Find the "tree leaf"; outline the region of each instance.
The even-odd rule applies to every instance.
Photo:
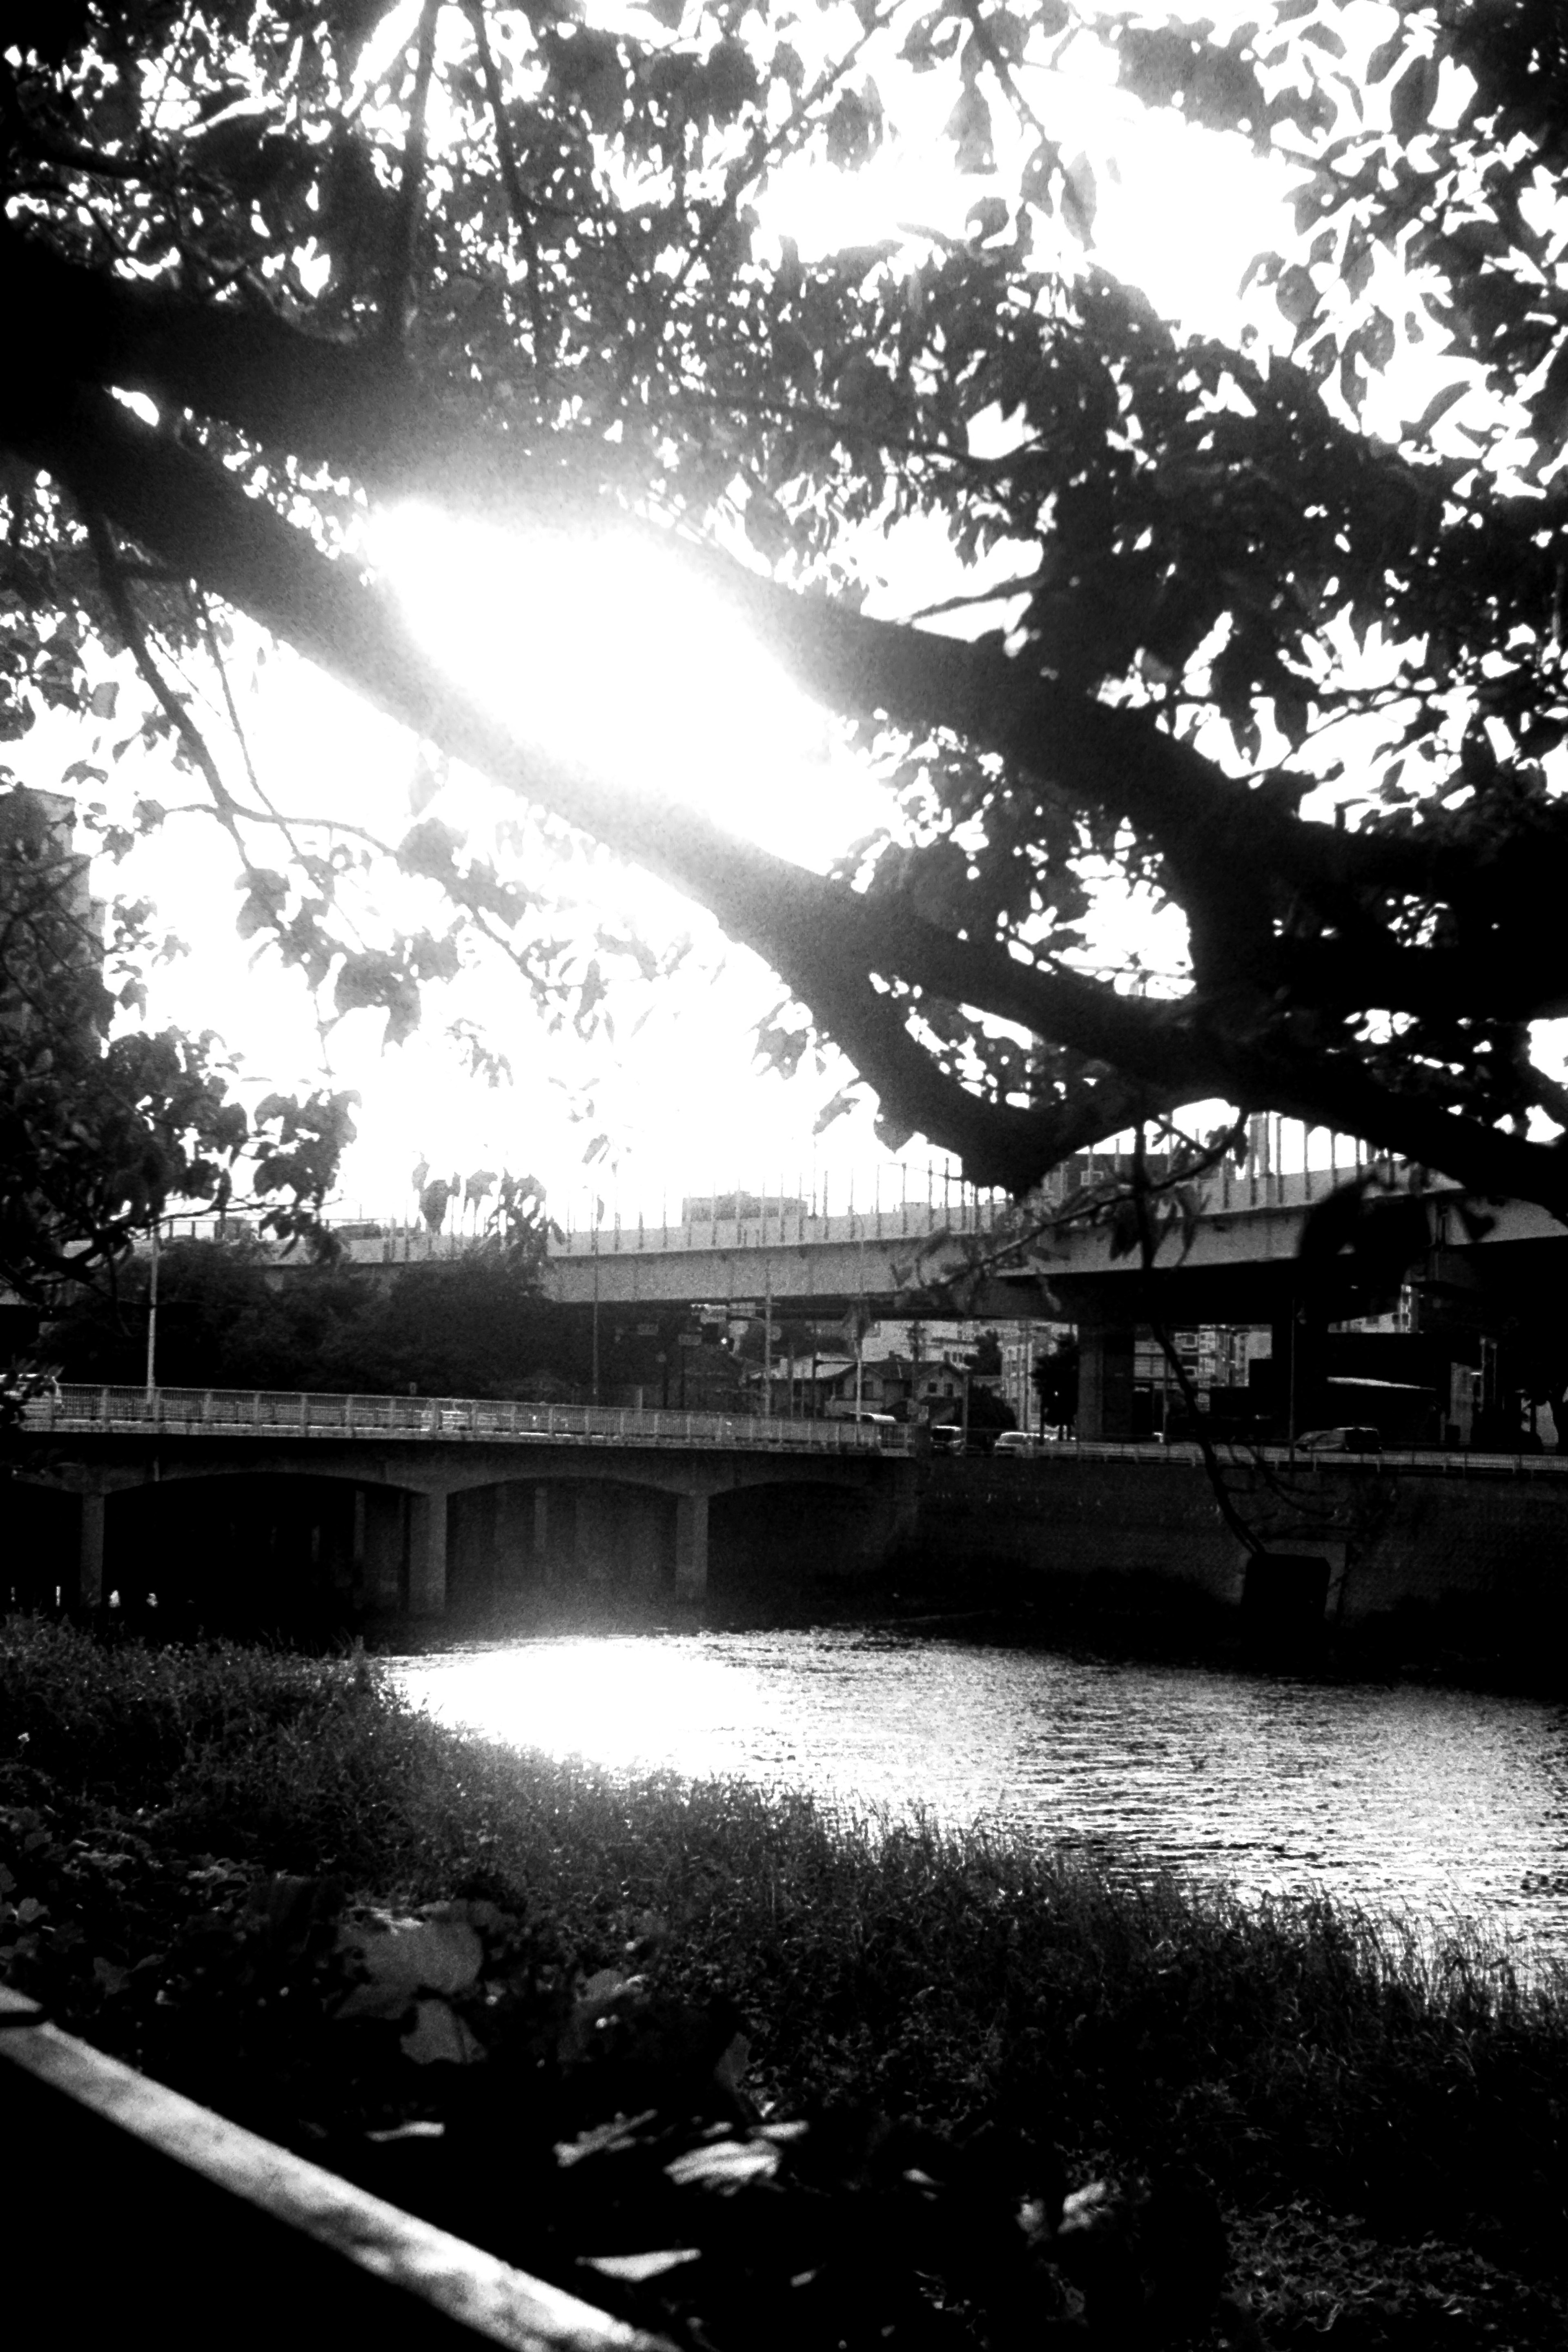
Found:
[[[1434,57],[1415,59],[1391,91],[1390,105],[1391,121],[1395,136],[1403,143],[1407,143],[1424,130],[1438,94],[1440,73],[1437,61]]]
[[[482,1939],[473,1926],[464,1921],[432,1919],[397,1919],[377,1915],[366,1920],[345,1924],[339,1933],[338,1949],[358,1960],[371,1984],[407,1992],[456,1993],[473,1987],[485,1958]]]
[[[759,2140],[738,2141],[727,2140],[692,2148],[667,2163],[663,2171],[677,2188],[701,2188],[726,2191],[773,2178],[780,2167],[780,2150],[773,2143]]]
[[[970,83],[963,88],[945,126],[945,135],[956,144],[955,165],[961,175],[988,175],[995,170],[991,112],[984,95],[977,87]]]
[[[489,2054],[461,2017],[445,2000],[426,1998],[416,2003],[414,2020],[403,2035],[400,2045],[405,2055],[416,2064],[442,2063],[466,2065],[483,2060]]]
[[[582,2266],[594,2270],[601,2275],[625,2284],[640,2284],[701,2258],[701,2249],[683,2248],[658,2252],[607,2256],[582,2256],[577,2259]]]
[[[1005,233],[1008,226],[1010,218],[1009,207],[1002,198],[985,197],[971,207],[966,218],[966,226],[977,241],[983,242]]]
[[[1309,323],[1316,312],[1321,297],[1310,271],[1301,264],[1295,264],[1285,270],[1279,281],[1275,290],[1277,305],[1289,324],[1300,330]]]
[[[1081,153],[1067,166],[1064,175],[1061,200],[1062,215],[1072,233],[1087,249],[1093,244],[1093,226],[1098,203],[1098,193],[1094,171],[1087,156]]]
[[[1391,36],[1370,52],[1364,71],[1364,78],[1369,85],[1374,85],[1384,80],[1405,51],[1409,36],[1406,26],[1401,24]]]

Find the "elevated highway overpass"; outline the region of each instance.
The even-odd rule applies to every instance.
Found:
[[[1303,1320],[1319,1328],[1386,1307],[1403,1274],[1455,1292],[1485,1291],[1511,1311],[1568,1318],[1568,1235],[1545,1212],[1527,1203],[1475,1200],[1443,1180],[1415,1189],[1408,1171],[1320,1137],[1294,1168],[1226,1160],[1193,1186],[1198,1211],[1185,1230],[1163,1238],[1152,1273],[1101,1224],[1061,1222],[1062,1181],[1022,1205],[963,1188],[829,1215],[814,1202],[741,1196],[695,1204],[676,1223],[610,1220],[563,1231],[549,1245],[546,1294],[563,1307],[661,1315],[695,1304],[827,1320],[855,1309],[885,1321],[948,1316],[1069,1320],[1080,1328],[1085,1378],[1080,1400],[1089,1435],[1119,1436],[1129,1427],[1132,1330],[1138,1323],[1271,1325],[1279,1355],[1294,1349]],[[1371,1178],[1387,1247],[1378,1266],[1347,1254],[1302,1264],[1301,1237],[1311,1211],[1346,1180]],[[348,1226],[340,1236],[346,1259],[375,1278],[453,1257],[473,1244],[462,1235],[395,1223]]]
[[[1137,1255],[1120,1254],[1107,1226],[1058,1222],[1067,1193],[1059,1176],[1021,1205],[964,1186],[830,1215],[812,1200],[751,1201],[751,1214],[691,1213],[661,1223],[616,1218],[560,1232],[548,1244],[546,1294],[561,1306],[658,1308],[702,1303],[759,1308],[766,1297],[790,1315],[832,1317],[861,1305],[881,1319],[912,1318],[941,1312],[949,1286],[963,1284],[965,1315],[1100,1319],[1128,1312],[1145,1275]],[[1318,1158],[1289,1170],[1224,1162],[1191,1186],[1200,1206],[1188,1232],[1163,1239],[1154,1267],[1168,1312],[1184,1320],[1266,1321],[1295,1280],[1303,1226],[1312,1209],[1346,1181],[1375,1175],[1380,1197],[1401,1204],[1414,1248],[1485,1256],[1500,1267],[1525,1255],[1533,1279],[1547,1278],[1568,1234],[1545,1212],[1527,1203],[1475,1201],[1442,1179],[1412,1196],[1407,1169],[1319,1139]],[[454,1259],[475,1245],[462,1231],[429,1232],[415,1222],[341,1222],[336,1234],[346,1263],[383,1277]],[[212,1234],[212,1218],[174,1216],[165,1235]],[[279,1255],[280,1278],[293,1262]]]
[[[1057,1223],[1065,1202],[1057,1186],[1019,1204],[966,1189],[952,1201],[913,1201],[828,1215],[805,1203],[781,1202],[747,1216],[692,1216],[662,1223],[613,1221],[563,1231],[548,1244],[546,1294],[562,1306],[658,1307],[773,1301],[791,1314],[830,1316],[861,1303],[887,1320],[931,1315],[948,1285],[964,1283],[967,1315],[1078,1315],[1089,1289],[1121,1312],[1120,1295],[1144,1279],[1137,1255],[1120,1254],[1107,1226]],[[1306,1217],[1335,1188],[1375,1171],[1390,1199],[1409,1196],[1408,1171],[1351,1150],[1336,1162],[1289,1171],[1237,1170],[1228,1160],[1191,1187],[1201,1205],[1187,1234],[1165,1236],[1155,1261],[1162,1286],[1184,1294],[1176,1313],[1212,1320],[1266,1320],[1273,1294],[1296,1263]],[[1531,1203],[1476,1202],[1440,1179],[1420,1193],[1429,1247],[1458,1251],[1531,1248],[1565,1239],[1563,1227]],[[462,1232],[430,1233],[414,1223],[344,1223],[336,1234],[346,1263],[384,1276],[455,1259],[475,1245]],[[163,1230],[175,1237],[213,1234],[211,1218],[174,1216]]]

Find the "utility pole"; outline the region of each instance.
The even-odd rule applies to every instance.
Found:
[[[763,1417],[769,1420],[772,1416],[773,1387],[772,1348],[772,1294],[770,1264],[765,1273],[763,1364]]]

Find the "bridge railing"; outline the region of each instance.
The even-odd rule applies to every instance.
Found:
[[[230,2352],[265,2352],[291,2340],[303,2345],[383,2344],[405,2352],[673,2352],[673,2347],[370,2194],[341,2177],[249,2132],[48,2023],[35,2002],[0,1985],[0,2114],[8,2144],[26,2154],[5,2181],[8,2341],[92,2346],[139,2334],[142,2323],[166,2352],[202,2352],[219,2338]],[[88,2181],[98,2201],[90,2257],[68,2261],[47,2255],[64,2208]]]
[[[788,1451],[849,1454],[909,1453],[914,1434],[909,1427],[800,1418],[500,1401],[310,1392],[70,1385],[28,1406],[26,1428],[77,1433],[206,1434],[530,1444],[541,1442]]]

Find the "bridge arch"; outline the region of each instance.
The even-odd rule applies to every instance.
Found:
[[[652,1597],[673,1593],[682,1494],[664,1478],[613,1474],[597,1465],[550,1464],[523,1475],[504,1476],[460,1487],[448,1496],[447,1539],[447,1597],[460,1613],[484,1613],[529,1594],[579,1585]]]
[[[710,1497],[708,1523],[708,1590],[720,1601],[778,1595],[837,1573],[849,1574],[874,1557],[884,1534],[879,1497],[865,1486],[819,1479],[758,1475],[738,1482]]]
[[[52,1406],[26,1475],[69,1492],[31,1507],[50,1566],[67,1570],[71,1544],[62,1514],[76,1510],[74,1592],[50,1585],[41,1603],[178,1608],[217,1627],[277,1624],[321,1613],[440,1616],[451,1601],[476,1616],[537,1586],[581,1582],[692,1601],[707,1591],[710,1506],[716,1506],[721,1573],[744,1582],[803,1543],[813,1560],[867,1553],[866,1528],[897,1509],[912,1465],[813,1423],[752,1430],[719,1417],[575,1410],[542,1427],[515,1409],[364,1400],[357,1417],[342,1400],[169,1392],[152,1399],[68,1390]]]
[[[98,1601],[130,1623],[155,1624],[162,1630],[246,1633],[286,1627],[292,1632],[344,1623],[356,1612],[363,1577],[363,1517],[357,1488],[338,1478],[258,1467],[113,1485],[100,1496],[83,1497],[84,1515],[95,1507],[101,1512]]]

